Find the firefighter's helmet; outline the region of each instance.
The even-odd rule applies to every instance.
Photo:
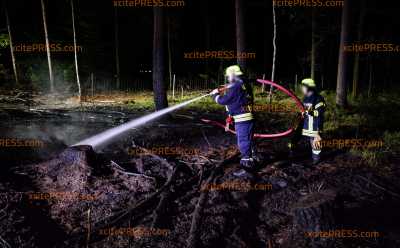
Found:
[[[234,66],[230,66],[226,69],[225,74],[225,76],[234,75],[238,76],[243,75],[243,71],[242,73],[241,69],[239,65],[232,65]]]
[[[316,86],[316,85],[313,79],[309,78],[305,78],[307,79],[303,79],[301,82],[301,84],[311,88],[315,88]]]

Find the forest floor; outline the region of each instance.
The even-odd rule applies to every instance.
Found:
[[[232,176],[232,171],[237,169],[239,160],[234,136],[199,121],[204,117],[215,120],[223,120],[223,109],[207,99],[132,131],[124,138],[99,151],[94,151],[88,146],[68,147],[76,142],[151,111],[151,93],[130,95],[120,94],[87,98],[85,103],[79,104],[76,98],[32,96],[27,99],[23,94],[15,93],[2,101],[0,112],[2,139],[37,140],[37,146],[0,146],[0,247],[208,247],[400,247],[400,218],[399,147],[398,118],[381,111],[386,106],[400,105],[385,97],[376,98],[375,102],[356,105],[351,109],[339,110],[332,106],[332,95],[326,94],[328,105],[325,139],[357,139],[382,141],[382,147],[331,147],[324,150],[324,161],[312,167],[309,160],[309,149],[303,141],[294,159],[288,160],[286,144],[289,139],[257,140],[258,151],[263,156],[258,173],[253,177],[238,180]],[[292,124],[294,113],[268,113],[258,114],[258,130],[271,132],[283,131]],[[336,237],[310,237],[310,232],[320,232],[336,231]],[[194,92],[175,102],[188,99],[202,92]],[[278,99],[280,103],[286,104],[285,99]]]

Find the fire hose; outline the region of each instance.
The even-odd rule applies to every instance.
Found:
[[[269,80],[257,79],[257,82],[275,87],[276,88],[287,95],[294,100],[294,101],[300,112],[304,112],[305,110],[303,105],[300,100],[294,93],[280,85]],[[294,132],[298,125],[294,125],[296,126],[291,127],[287,130],[283,132],[272,134],[264,134],[256,133],[254,134],[254,138],[278,138],[287,136]],[[217,121],[210,120],[206,119],[201,119],[203,122],[207,123],[223,128],[228,132],[235,134],[237,133],[232,129],[228,127],[224,124]],[[302,115],[299,115],[299,121],[294,123],[299,123],[303,117]]]

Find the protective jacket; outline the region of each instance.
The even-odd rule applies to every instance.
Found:
[[[228,84],[226,88],[227,88],[224,95],[216,94],[212,96],[215,102],[221,105],[225,105],[227,111],[229,115],[233,117],[235,123],[249,121],[253,120],[252,108],[253,104],[253,98],[251,90],[249,86],[246,87],[245,83],[241,80],[233,83]]]
[[[235,124],[235,128],[237,139],[237,143],[242,156],[240,163],[243,166],[249,166],[253,161],[252,157],[253,153],[252,149],[254,148],[253,141],[253,130],[254,124],[252,111],[253,99],[253,95],[250,86],[246,86],[242,79],[228,85],[224,95],[217,94],[213,95],[213,99],[220,105],[225,105],[229,116],[226,123],[228,128],[230,123],[230,117],[233,117]]]
[[[311,96],[306,96],[303,100],[303,104],[306,110],[303,127],[302,134],[310,137],[314,137],[318,134],[323,130],[324,114],[325,108],[326,106],[324,98],[318,93],[314,92]]]

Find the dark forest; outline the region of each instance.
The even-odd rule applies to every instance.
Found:
[[[395,69],[400,65],[400,22],[397,3],[372,0],[124,0],[86,1],[82,0],[0,0],[0,248],[131,247],[205,248],[209,247],[294,248],[357,248],[400,247],[400,167],[400,116],[396,110],[400,108],[400,78]]]

